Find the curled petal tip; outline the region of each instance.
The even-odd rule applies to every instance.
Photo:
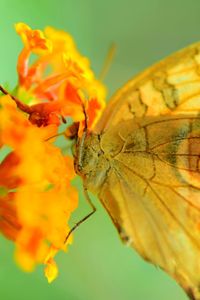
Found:
[[[56,278],[58,275],[58,269],[56,264],[54,260],[52,259],[51,259],[47,262],[46,267],[44,271],[45,273],[45,277],[47,278],[48,282],[49,283],[53,282]]]

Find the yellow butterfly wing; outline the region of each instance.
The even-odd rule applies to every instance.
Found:
[[[200,299],[200,113],[200,73],[199,69],[200,59],[200,44],[196,44],[170,57],[149,69],[131,81],[115,95],[97,126],[96,131],[102,132],[101,147],[111,164],[111,168],[99,193],[100,199],[110,215],[120,234],[121,238],[131,244],[144,258],[161,267],[177,280],[192,299]]]
[[[118,91],[109,102],[97,126],[95,131],[100,132],[107,129],[123,120],[131,119],[135,117],[155,116],[164,115],[179,114],[198,113],[200,109],[200,43],[196,43],[172,55],[149,68],[148,69],[132,79]]]

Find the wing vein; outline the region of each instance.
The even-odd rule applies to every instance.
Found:
[[[122,165],[132,172],[137,176],[143,180],[148,186],[159,201],[161,204],[166,210],[170,216],[182,229],[188,236],[193,243],[197,247],[200,249],[200,245],[197,243],[196,242],[194,238],[191,234],[180,221],[166,204],[163,200],[154,189],[151,185],[149,181],[143,177],[139,175],[130,168],[124,164]]]

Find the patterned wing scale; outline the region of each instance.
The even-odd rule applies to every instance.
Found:
[[[143,72],[131,80],[115,94],[106,108],[100,121],[96,127],[96,131],[100,132],[105,130],[111,126],[118,124],[120,121],[130,119],[134,117],[156,116],[163,115],[179,114],[198,113],[200,109],[200,42],[193,45],[174,54]]]
[[[95,132],[101,133],[101,147],[111,166],[104,183],[99,193],[101,201],[109,213],[123,240],[130,243],[145,259],[161,267],[178,281],[192,299],[200,299],[200,42],[187,48],[173,55],[147,70],[129,82],[120,90],[116,94],[108,105],[101,119],[96,128]]]

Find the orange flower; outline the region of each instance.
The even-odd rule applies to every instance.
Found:
[[[36,68],[29,70],[28,65],[28,61],[32,52],[36,54],[42,53],[47,51],[51,51],[51,46],[52,46],[49,40],[45,39],[44,35],[41,31],[37,30],[31,30],[31,28],[25,24],[23,23],[17,23],[15,27],[17,32],[21,37],[24,44],[24,48],[20,54],[19,57],[17,67],[18,72],[19,76],[19,84],[23,85],[23,84],[27,85],[28,84],[28,80],[29,78],[34,76],[37,70],[37,68]]]
[[[65,117],[70,116],[76,121],[80,122],[84,119],[83,106],[84,104],[86,112],[88,106],[91,106],[90,101],[95,99],[95,109],[90,111],[90,116],[92,120],[89,123],[92,129],[104,107],[105,101],[105,87],[99,81],[95,79],[93,72],[90,68],[88,59],[80,55],[70,35],[62,31],[58,31],[50,27],[45,28],[44,35],[41,31],[35,30],[31,30],[26,24],[20,23],[15,26],[23,41],[25,46],[19,57],[18,64],[19,86],[17,92],[18,99],[23,99],[25,95],[29,97],[25,102],[38,105],[32,108],[40,121],[44,119],[45,125],[52,122],[59,123],[59,118],[55,116],[61,115]],[[37,54],[37,58],[29,67],[29,60],[31,52]],[[49,114],[53,115],[54,121],[49,120]],[[37,123],[35,116],[30,119]],[[28,51],[29,55],[24,55],[24,51]],[[79,99],[78,103],[74,101],[75,97]],[[44,111],[47,114],[44,118]]]
[[[56,133],[57,129],[55,125],[51,125],[40,128],[35,126],[29,122],[23,112],[20,112],[13,101],[8,95],[0,98],[1,109],[0,110],[0,130],[3,144],[8,146],[14,150],[8,154],[0,165],[0,185],[5,188],[5,195],[1,195],[0,200],[0,229],[3,234],[16,242],[17,249],[16,256],[17,260],[24,269],[28,271],[32,270],[36,263],[44,263],[49,250],[50,244],[59,249],[65,249],[64,240],[69,230],[67,223],[73,210],[77,207],[77,191],[71,186],[70,182],[73,173],[71,159],[62,155],[60,149],[53,145],[50,137]]]
[[[73,167],[73,157],[65,156],[54,143],[60,126],[68,116],[74,120],[73,128],[66,128],[66,137],[70,135],[70,131],[77,130],[78,125],[80,135],[85,125],[85,112],[88,116],[88,129],[92,128],[96,122],[104,106],[105,88],[95,77],[89,66],[89,61],[79,53],[70,34],[47,27],[44,32],[33,30],[25,24],[19,22],[16,26],[17,33],[21,36],[24,46],[19,56],[17,66],[19,82],[15,90],[17,98],[8,95],[0,97],[0,151],[6,149],[8,153],[0,164],[0,231],[5,237],[14,241],[16,245],[15,257],[20,266],[27,271],[33,270],[36,264],[41,263],[46,264],[45,275],[50,283],[57,276],[58,270],[54,258],[58,250],[65,250],[66,246],[64,242],[69,231],[68,222],[71,215],[78,205],[78,194],[76,189],[71,185],[71,181],[75,175]],[[30,59],[32,52],[36,57],[35,61],[30,64]],[[71,235],[66,243],[72,243]],[[0,89],[6,94],[6,90]]]
[[[49,40],[45,39],[44,34],[39,30],[33,30],[27,25],[23,23],[19,23],[15,25],[16,31],[19,35],[20,35],[25,46],[25,48],[29,49],[29,50],[34,52],[37,53],[45,50],[45,51],[50,49],[51,48],[51,44]]]

